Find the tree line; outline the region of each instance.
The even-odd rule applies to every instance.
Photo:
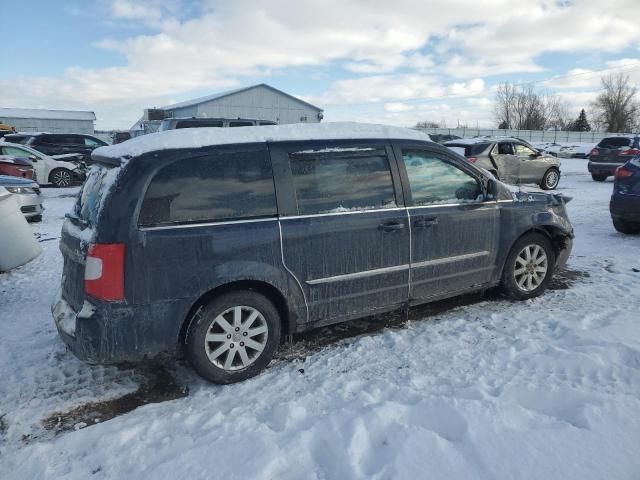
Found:
[[[575,118],[570,114],[567,101],[562,97],[545,90],[536,89],[533,85],[519,85],[505,82],[498,85],[494,98],[493,112],[497,127],[501,129],[586,131],[631,132],[640,128],[640,104],[637,93],[637,88],[626,75],[619,73],[601,77],[601,90],[589,107],[590,122],[584,107]],[[437,122],[426,121],[417,123],[416,127],[440,127]]]

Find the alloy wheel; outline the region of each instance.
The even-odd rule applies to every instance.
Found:
[[[548,269],[548,261],[546,251],[539,245],[535,244],[531,244],[524,247],[516,257],[513,275],[517,286],[521,290],[525,292],[531,292],[538,288],[544,280]]]
[[[65,170],[59,170],[54,173],[52,181],[58,187],[68,187],[72,182],[71,174]]]
[[[205,339],[205,350],[208,358],[214,365],[226,371],[240,370],[249,366],[258,358],[266,346],[268,337],[268,325],[263,315],[253,307],[245,306],[236,306],[226,310],[214,318],[209,327]]]
[[[547,174],[546,176],[545,183],[547,187],[547,188],[552,189],[556,187],[559,181],[559,176],[558,172],[554,170],[550,170]]]

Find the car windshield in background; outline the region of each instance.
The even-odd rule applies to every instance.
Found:
[[[478,143],[470,145],[466,144],[448,143],[445,145],[450,148],[454,147],[464,149],[465,153],[464,154],[466,157],[478,155],[484,151],[490,146],[490,141],[485,143]]]
[[[20,144],[26,144],[28,141],[30,137],[29,135],[15,135],[11,134],[13,135],[6,135],[4,138],[5,141],[8,142]]]
[[[190,128],[209,127],[223,127],[223,122],[220,120],[206,120],[191,119],[187,120],[177,121],[175,128],[178,129]]]
[[[615,137],[611,138],[605,138],[597,145],[602,148],[613,149],[623,147],[630,147],[632,143],[632,139],[623,137]]]

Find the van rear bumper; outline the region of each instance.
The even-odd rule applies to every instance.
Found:
[[[179,307],[176,303],[170,302],[152,306],[147,305],[133,306],[120,304],[100,303],[94,304],[86,300],[81,310],[77,313],[59,294],[53,302],[51,309],[59,335],[70,351],[81,360],[94,364],[110,364],[145,361],[164,356],[175,355],[177,347],[182,316],[177,316]]]

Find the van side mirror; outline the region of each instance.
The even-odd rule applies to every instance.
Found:
[[[32,162],[37,162],[38,160],[38,158],[34,155],[33,154],[28,157]]]
[[[492,178],[485,177],[487,178],[483,182],[483,192],[485,200],[494,200],[497,198],[496,191],[496,181]]]

